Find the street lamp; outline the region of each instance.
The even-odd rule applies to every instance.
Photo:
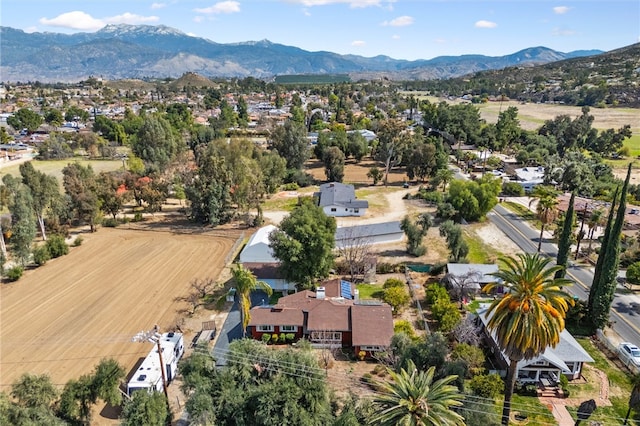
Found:
[[[145,342],[155,343],[157,345],[157,349],[159,357],[160,367],[162,377],[162,381],[164,393],[167,400],[169,399],[168,394],[166,377],[165,372],[165,367],[162,355],[161,338],[162,336],[159,331],[159,326],[155,325],[153,329],[146,331],[142,331],[136,334],[131,341],[144,343]]]

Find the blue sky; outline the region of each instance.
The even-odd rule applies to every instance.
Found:
[[[398,59],[428,59],[444,55],[480,54],[495,56],[509,54],[528,47],[543,46],[564,52],[591,49],[610,50],[626,46],[640,41],[640,0],[489,0],[222,0],[2,0],[0,7],[0,24],[30,32],[92,32],[110,23],[166,25],[195,36],[207,38],[220,44],[268,39],[273,42],[297,47],[311,51],[325,51],[366,56],[386,55]]]

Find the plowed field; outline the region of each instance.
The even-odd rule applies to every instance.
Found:
[[[10,384],[24,372],[49,374],[55,384],[63,385],[69,380],[90,372],[102,357],[113,357],[129,372],[140,358],[144,358],[151,348],[151,343],[135,343],[130,340],[138,331],[151,329],[157,323],[164,332],[175,326],[181,311],[187,306],[179,298],[188,294],[191,280],[211,277],[216,280],[224,265],[226,257],[239,235],[238,231],[190,234],[170,232],[163,229],[143,230],[102,228],[94,234],[82,233],[84,241],[80,247],[72,247],[69,254],[51,261],[39,268],[28,272],[16,283],[0,285],[0,390],[8,392]]]

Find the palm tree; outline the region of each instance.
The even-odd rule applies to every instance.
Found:
[[[250,314],[251,305],[250,294],[257,290],[264,290],[270,297],[273,291],[271,287],[266,283],[262,281],[258,281],[255,276],[250,270],[246,269],[240,264],[236,264],[235,268],[232,271],[233,278],[235,282],[235,288],[238,299],[239,307],[241,315],[242,329],[243,337],[245,336],[247,327],[251,317]]]
[[[590,215],[587,223],[589,230],[589,242],[588,251],[591,252],[592,241],[593,239],[593,235],[598,226],[602,225],[605,217],[605,213],[603,209],[596,209]]]
[[[623,424],[626,425],[632,409],[638,409],[640,406],[640,375],[636,375],[632,378],[632,382],[633,388],[631,394],[630,393],[629,404],[628,402],[629,407]]]
[[[537,251],[540,252],[545,226],[552,223],[558,216],[557,204],[558,206],[557,193],[553,188],[545,186],[540,185],[536,186],[531,194],[532,199],[529,206],[537,199],[536,211],[536,215],[541,224],[540,236]]]
[[[454,172],[448,168],[442,168],[444,169],[439,169],[436,173],[435,180],[442,183],[443,187],[443,192],[446,192],[446,188],[448,183],[454,178]]]
[[[551,260],[536,253],[521,253],[516,256],[500,257],[500,270],[492,275],[498,280],[485,286],[484,291],[489,292],[499,286],[507,287],[503,297],[493,301],[485,314],[489,320],[486,327],[495,337],[496,342],[509,361],[502,417],[502,424],[507,425],[509,420],[511,399],[515,383],[518,361],[532,359],[543,353],[549,347],[555,347],[560,339],[560,334],[564,328],[566,313],[573,300],[569,294],[562,290],[563,286],[573,284],[570,280],[563,278],[554,278],[555,272],[563,267],[558,265],[549,267]]]
[[[374,398],[374,402],[381,409],[369,420],[369,424],[395,426],[395,425],[414,426],[464,425],[464,417],[449,408],[453,406],[461,406],[463,397],[456,386],[450,385],[458,376],[449,376],[433,382],[435,367],[431,367],[426,371],[418,371],[414,363],[409,360],[408,369],[403,369],[398,373],[388,370],[393,382],[378,382],[381,395]]]

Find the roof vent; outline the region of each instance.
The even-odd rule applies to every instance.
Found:
[[[319,299],[325,299],[325,287],[323,286],[316,288],[316,298]]]
[[[137,381],[145,381],[147,377],[146,375],[140,375],[139,377],[138,375]]]

